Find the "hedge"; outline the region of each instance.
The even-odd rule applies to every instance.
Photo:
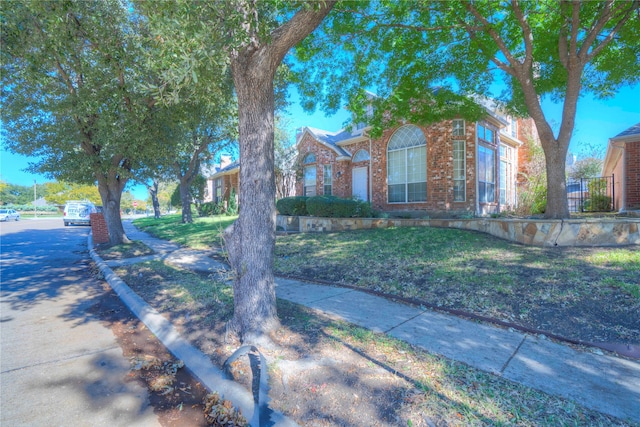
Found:
[[[20,212],[26,211],[30,212],[36,210],[32,204],[21,205],[13,204],[1,205],[0,208],[5,209],[13,209]],[[38,206],[37,209],[38,212],[59,212],[58,207],[54,206],[46,205],[44,206]]]
[[[333,196],[324,196],[302,197],[299,196],[280,199],[277,203],[277,207],[280,214],[285,215],[307,215],[321,217],[350,218],[351,217],[372,217],[373,214],[370,203],[351,199],[345,199]]]
[[[281,215],[298,216],[304,216],[308,215],[306,204],[308,197],[302,196],[296,196],[294,197],[288,197],[280,199],[276,202],[276,207],[278,211]]]

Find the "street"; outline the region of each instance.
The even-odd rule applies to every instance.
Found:
[[[99,281],[90,274],[87,238],[90,228],[85,226],[64,227],[61,218],[32,220],[23,218],[20,222],[0,222],[0,353],[0,426],[158,426],[158,420],[148,402],[147,391],[134,382],[126,380],[129,369],[129,364],[111,331],[87,311],[104,292]]]

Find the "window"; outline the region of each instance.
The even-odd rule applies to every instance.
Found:
[[[487,147],[480,145],[478,148],[478,177],[479,199],[479,203],[491,203],[495,202],[495,151]]]
[[[464,136],[465,134],[465,124],[464,120],[458,119],[454,120],[453,121],[453,136]]]
[[[324,165],[323,170],[323,183],[324,181],[323,190],[323,194],[326,195],[331,195],[332,193],[332,165]]]
[[[304,166],[303,183],[303,196],[316,196],[316,165]],[[316,162],[316,157],[314,153],[308,153],[303,160],[303,164],[308,165]]]
[[[317,162],[316,161],[316,157],[314,153],[310,153],[306,155],[303,160],[303,164],[308,164]]]
[[[516,118],[515,117],[511,117],[510,125],[511,135],[512,137],[517,138],[518,134],[518,122]]]
[[[388,203],[405,203],[426,201],[427,196],[426,161],[426,139],[419,127],[411,125],[407,125],[398,129],[390,139],[387,151],[387,169]]]
[[[370,158],[369,154],[366,150],[362,149],[358,151],[357,151],[353,157],[352,162],[368,161]]]
[[[222,193],[223,179],[218,177],[215,181],[215,202],[216,204],[221,202],[222,200]]]
[[[515,206],[515,178],[513,175],[513,155],[512,157],[513,150],[511,146],[500,145],[500,159],[499,200],[501,205],[508,205]]]
[[[454,192],[454,201],[457,202],[465,201],[466,197],[466,191],[465,178],[466,174],[465,153],[465,141],[453,141],[453,170]]]
[[[314,165],[304,167],[304,196],[316,196],[316,166]]]
[[[491,129],[483,125],[479,124],[477,126],[478,139],[479,139],[492,144],[495,144],[494,137],[494,131]]]

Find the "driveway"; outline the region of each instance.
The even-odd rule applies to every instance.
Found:
[[[158,419],[149,405],[147,391],[135,383],[127,380],[129,365],[111,332],[87,311],[103,293],[100,282],[91,276],[89,258],[86,246],[88,227],[64,227],[61,219],[0,223],[0,284],[0,337],[1,343],[0,374],[0,425],[13,426],[60,425],[87,426],[159,426]]]

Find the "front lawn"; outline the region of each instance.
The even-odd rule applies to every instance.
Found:
[[[424,304],[465,311],[578,340],[593,342],[640,343],[640,250],[637,246],[617,248],[544,248],[520,245],[477,232],[427,227],[412,227],[352,231],[335,233],[307,233],[278,236],[276,243],[276,258],[274,267],[276,274],[351,286],[415,300]],[[171,240],[195,248],[222,246],[221,233],[236,217],[197,218],[193,224],[181,224],[179,216],[170,216],[159,220],[148,218],[136,220],[135,224],[158,237]]]

